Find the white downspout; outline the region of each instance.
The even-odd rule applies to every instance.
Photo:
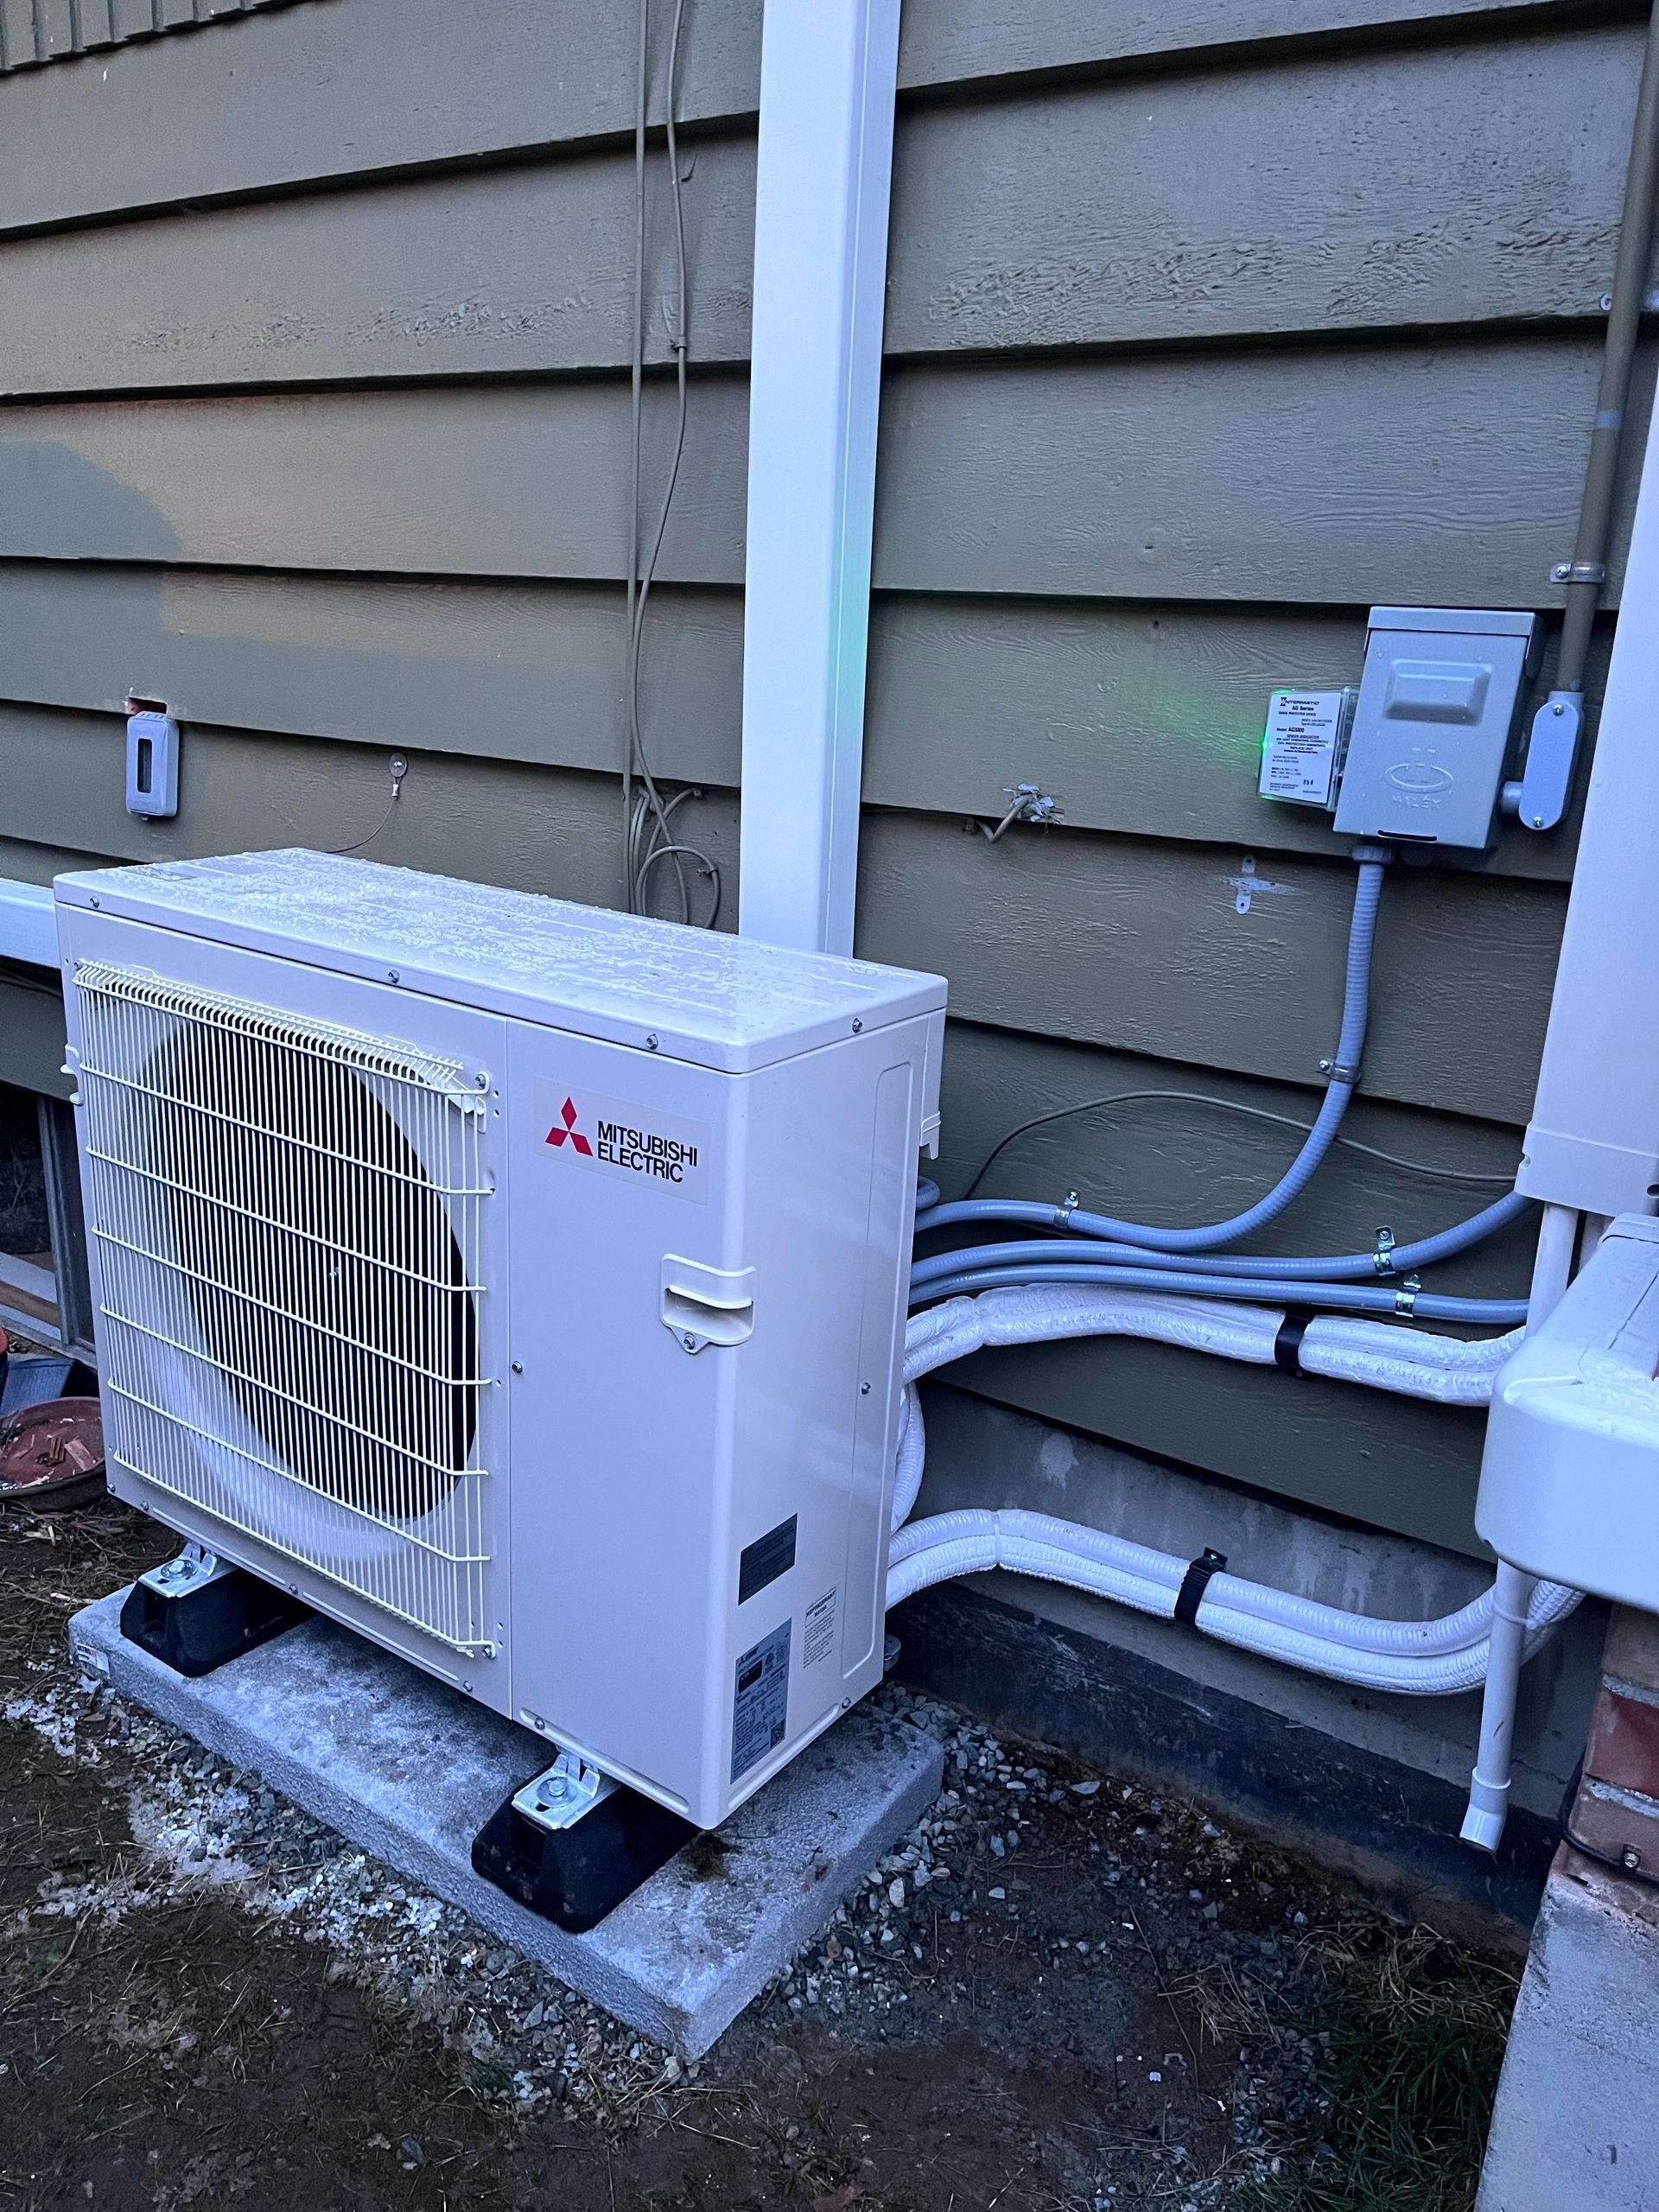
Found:
[[[752,336],[743,696],[740,923],[743,934],[798,948],[849,953],[853,945],[876,452],[900,0],[766,0],[761,67]]]

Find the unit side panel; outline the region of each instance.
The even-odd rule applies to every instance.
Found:
[[[881,1676],[887,1558],[897,1438],[908,1260],[930,1052],[937,1064],[942,1017],[924,1017],[813,1053],[755,1077],[749,1122],[749,1249],[755,1271],[755,1335],[740,1353],[732,1542],[720,1686],[742,1717],[738,1684],[771,1637],[788,1629],[788,1695],[781,1738],[750,1761],[753,1741],[718,1747],[721,1764],[709,1781],[741,1800]],[[797,1529],[788,1566],[764,1586],[747,1593],[740,1563],[787,1518]]]
[[[515,1449],[512,1499],[515,1707],[520,1719],[683,1809],[697,1796],[698,1748],[709,1722],[705,1658],[711,1588],[727,1548],[734,1373],[722,1350],[689,1354],[662,1320],[665,1256],[732,1271],[743,1266],[740,1215],[746,1098],[742,1081],[649,1052],[518,1021],[511,1025],[504,1098],[512,1231],[511,1390]]]

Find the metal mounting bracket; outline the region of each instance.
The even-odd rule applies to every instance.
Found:
[[[235,1563],[224,1561],[201,1544],[192,1541],[172,1560],[142,1574],[138,1581],[166,1599],[179,1599],[236,1573]]]
[[[617,1789],[620,1784],[572,1751],[562,1750],[551,1766],[524,1785],[512,1798],[512,1808],[537,1827],[551,1834],[568,1829]]]

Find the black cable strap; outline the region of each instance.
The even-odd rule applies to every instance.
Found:
[[[1203,1554],[1189,1564],[1176,1598],[1173,1616],[1174,1619],[1189,1626],[1195,1625],[1198,1609],[1211,1578],[1228,1566],[1226,1556],[1207,1547]]]
[[[1273,1357],[1274,1365],[1287,1374],[1300,1376],[1307,1375],[1300,1357],[1300,1348],[1307,1329],[1315,1315],[1310,1309],[1286,1313],[1274,1341]]]

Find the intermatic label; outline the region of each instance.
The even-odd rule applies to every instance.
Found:
[[[712,1136],[708,1126],[626,1101],[543,1082],[536,1085],[537,1116],[543,1129],[542,1149],[565,1171],[593,1170],[700,1204],[706,1199]]]

